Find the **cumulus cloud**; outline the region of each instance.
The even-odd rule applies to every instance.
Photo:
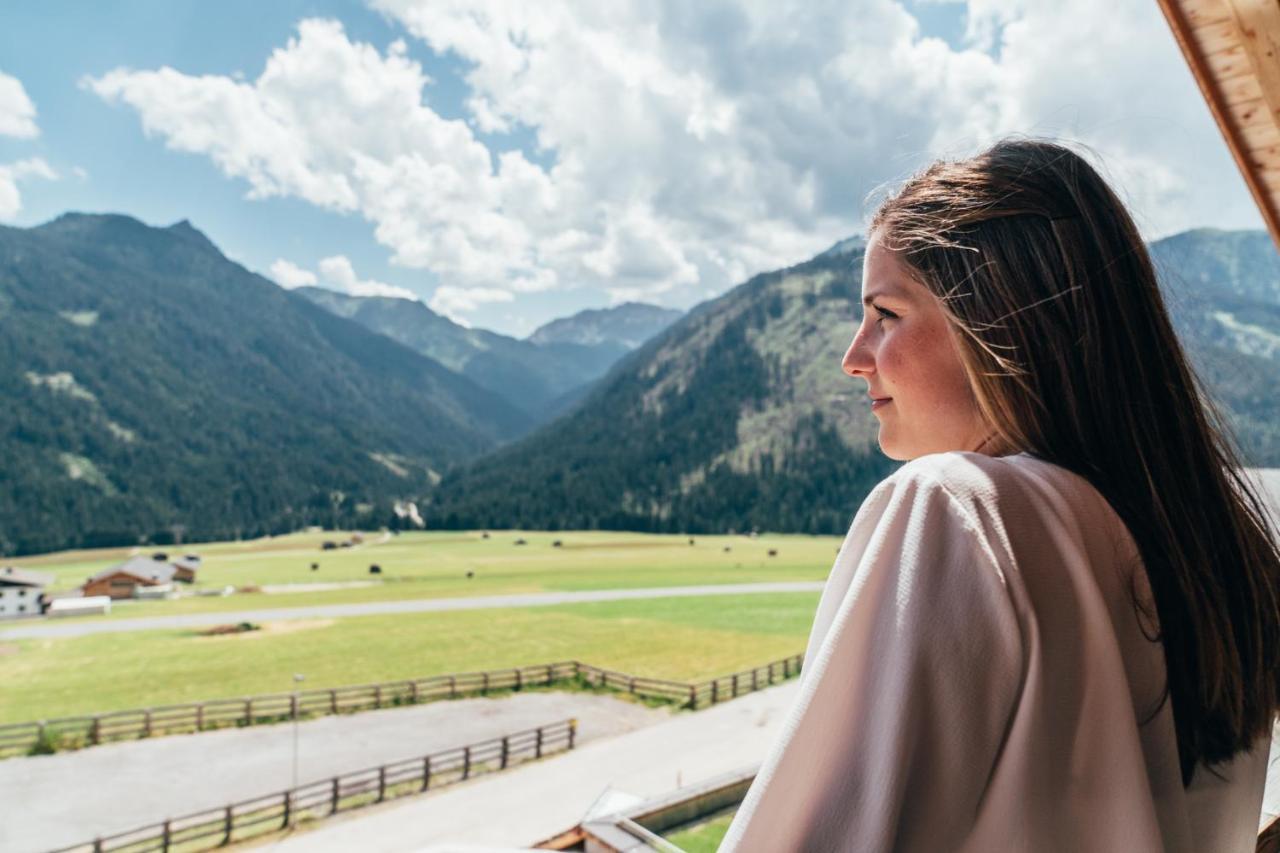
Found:
[[[361,279],[357,276],[352,264],[346,256],[337,255],[322,259],[318,265],[320,274],[326,283],[341,291],[354,296],[380,296],[416,300],[418,296],[408,289],[372,279]]]
[[[513,293],[504,289],[477,287],[467,288],[445,285],[437,288],[428,304],[433,310],[448,317],[458,323],[469,327],[470,323],[465,315],[473,312],[488,304],[511,302],[515,298]]]
[[[36,157],[0,165],[0,221],[9,221],[15,218],[22,209],[22,199],[18,183],[33,177],[48,180],[57,180],[59,175],[44,159]]]
[[[315,285],[317,281],[316,274],[284,259],[278,259],[270,266],[270,274],[277,284],[286,289],[293,289],[298,287]]]
[[[1256,226],[1258,219],[1158,9],[1153,4],[1107,0],[969,0],[967,43],[958,48],[922,34],[918,20],[898,0],[686,3],[554,1],[524,5],[488,0],[372,0],[372,5],[437,53],[456,56],[466,71],[468,121],[445,119],[424,98],[432,82],[398,40],[385,50],[351,40],[338,22],[308,18],[255,79],[119,69],[82,83],[103,98],[135,108],[145,130],[175,149],[203,154],[247,186],[250,197],[289,196],[364,217],[397,264],[431,270],[443,282],[430,304],[455,318],[533,291],[583,286],[608,292],[613,299],[651,299],[682,306],[759,271],[802,259],[863,227],[869,190],[907,175],[937,156],[963,156],[1009,132],[1067,136],[1093,146],[1150,237],[1206,222],[1207,210],[1224,226]],[[532,130],[539,152],[501,151],[501,135],[519,127]]]
[[[28,96],[22,83],[16,78],[0,71],[0,136],[8,136],[20,138],[35,138],[40,134],[36,121],[36,107]]]

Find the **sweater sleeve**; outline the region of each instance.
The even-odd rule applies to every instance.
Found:
[[[1023,645],[1017,617],[997,557],[969,509],[945,485],[929,466],[911,463],[880,484],[859,509],[824,590],[806,656],[798,697],[732,824],[720,850],[758,853],[849,851],[933,851],[958,848],[970,830],[1014,712],[1023,677]]]

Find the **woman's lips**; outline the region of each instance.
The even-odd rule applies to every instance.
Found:
[[[883,398],[877,399],[873,398],[871,404],[872,412],[886,406],[892,401],[892,398]]]

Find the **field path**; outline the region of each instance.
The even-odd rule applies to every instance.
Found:
[[[46,620],[0,629],[0,639],[77,637],[95,634],[198,627],[247,621],[265,621],[521,607],[652,598],[822,591],[824,581],[701,585],[693,586],[538,593],[479,597],[340,604],[151,617],[79,623],[60,620]]]
[[[0,849],[9,853],[31,853],[93,840],[95,836],[127,831],[184,814],[286,789],[292,785],[293,726],[285,724],[134,741],[47,756],[10,759],[0,762],[0,799],[7,813],[22,819],[0,821]],[[498,699],[476,698],[312,720],[298,724],[299,780],[304,783],[393,761],[412,758],[574,717],[579,720],[579,744],[614,736],[669,720],[671,712],[612,697],[579,693],[531,692]]]

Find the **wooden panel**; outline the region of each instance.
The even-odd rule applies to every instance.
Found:
[[[1280,4],[1273,0],[1228,0],[1227,4],[1233,11],[1241,35],[1242,47],[1262,88],[1263,96],[1276,120],[1280,120]]]
[[[1205,57],[1205,61],[1209,71],[1219,83],[1228,79],[1253,72],[1253,64],[1244,44],[1238,43],[1233,47]]]
[[[1199,28],[1194,31],[1194,37],[1204,55],[1209,56],[1221,50],[1228,49],[1240,44],[1240,37],[1234,19],[1227,19],[1222,21]]]
[[[1202,27],[1232,19],[1232,15],[1224,0],[1183,0],[1177,4],[1192,30],[1197,30]]]
[[[1219,86],[1222,94],[1223,103],[1229,106],[1236,105],[1243,105],[1249,101],[1262,101],[1262,90],[1257,78],[1251,74],[1231,80]]]
[[[1260,124],[1270,126],[1274,125],[1269,107],[1263,98],[1259,98],[1239,104],[1229,105],[1229,112],[1232,119],[1237,128],[1242,130]]]
[[[1243,130],[1242,134],[1246,150],[1251,152],[1274,146],[1280,146],[1280,128],[1273,123],[1265,125],[1257,125]]]

